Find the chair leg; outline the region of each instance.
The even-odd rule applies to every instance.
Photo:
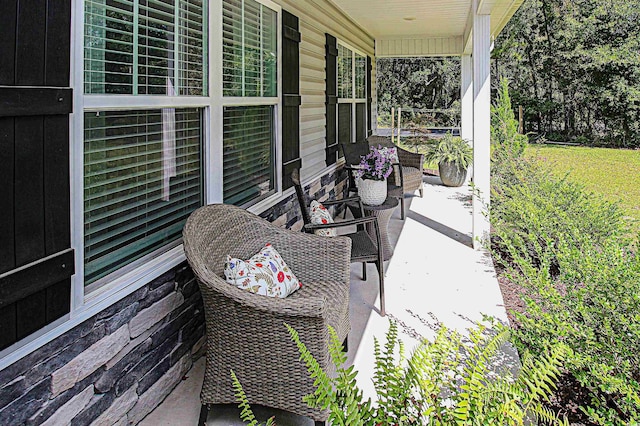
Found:
[[[366,262],[362,262],[362,271],[363,281],[366,281],[367,279]]]
[[[423,188],[422,185],[419,189],[420,197],[423,198]]]
[[[404,193],[399,200],[399,201],[401,205],[401,219],[404,220],[405,220],[406,216],[405,211],[405,206]]]
[[[327,424],[327,422],[325,421],[315,421],[314,424],[314,426],[326,426]]]
[[[202,404],[200,414],[198,422],[198,426],[205,426],[206,424],[207,419],[209,411],[209,405],[206,404]]]
[[[343,342],[343,352],[346,353],[348,352],[348,333]]]
[[[380,316],[386,316],[385,303],[384,279],[384,264],[381,260],[380,262],[375,262],[378,269],[379,277],[380,302]]]

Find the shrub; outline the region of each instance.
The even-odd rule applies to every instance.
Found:
[[[491,380],[491,362],[510,334],[508,328],[497,325],[496,332],[490,334],[483,326],[472,330],[466,341],[457,333],[441,327],[432,343],[425,339],[407,359],[404,353],[404,347],[397,337],[397,325],[392,322],[386,336],[386,343],[382,345],[375,341],[375,371],[373,379],[377,396],[376,404],[364,399],[362,390],[356,384],[357,373],[352,366],[345,368],[346,356],[334,331],[330,329],[330,355],[338,370],[334,379],[323,371],[294,330],[288,327],[292,338],[298,346],[301,356],[317,386],[317,391],[303,399],[309,406],[329,408],[329,422],[333,425],[394,425],[505,424],[522,425],[534,418],[553,423],[564,423],[540,403],[550,393],[566,349],[561,344],[539,358],[523,357],[521,373],[515,378],[506,373]],[[239,382],[234,378],[235,387],[243,410],[242,419],[249,422],[255,421],[246,401]]]
[[[526,148],[528,139],[526,135],[519,134],[518,131],[519,124],[514,115],[509,94],[507,79],[503,78],[500,81],[500,85],[497,96],[497,101],[491,106],[491,141],[498,153],[508,153],[512,156],[517,157],[521,156]]]
[[[581,185],[571,182],[569,176],[560,179],[553,176],[550,171],[512,151],[510,147],[519,145],[502,141],[494,146],[491,213],[493,254],[495,259],[501,263],[512,283],[525,289],[525,312],[514,313],[519,326],[513,335],[519,350],[542,354],[550,344],[561,341],[571,348],[565,363],[568,373],[590,395],[582,409],[592,422],[599,424],[632,424],[640,419],[640,363],[636,352],[640,345],[640,259],[633,243],[625,240],[626,231],[618,207],[591,193],[587,193]]]

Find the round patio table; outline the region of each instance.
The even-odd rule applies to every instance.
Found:
[[[383,204],[375,206],[363,204],[365,215],[370,216],[374,216],[378,218],[378,223],[380,231],[382,250],[384,260],[389,260],[393,254],[393,248],[390,243],[388,233],[388,225],[394,210],[399,205],[399,200],[394,197],[388,196]],[[367,224],[367,231],[374,242],[376,242],[375,230],[373,224]]]

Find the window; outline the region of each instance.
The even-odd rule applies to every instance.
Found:
[[[346,143],[364,140],[366,136],[366,56],[360,54],[346,45],[339,43],[337,63],[338,67],[338,140],[341,143]]]
[[[84,62],[85,68],[84,89],[86,94],[123,94],[186,95],[206,95],[205,73],[206,65],[205,9],[208,3],[201,0],[85,0],[85,39]]]
[[[177,245],[184,223],[188,215],[202,204],[201,149],[202,129],[201,112],[197,109],[179,109],[168,108],[160,110],[85,112],[84,181],[84,230],[85,284],[90,284],[130,263],[171,244]]]
[[[207,63],[207,0],[85,0],[84,33],[84,82],[83,207],[83,275],[86,294],[178,245],[184,223],[189,214],[204,203],[203,169],[204,112],[208,106]]]
[[[275,126],[279,99],[278,94],[278,12],[273,8],[254,0],[223,0],[222,74],[223,102],[223,149],[224,153],[223,172],[223,202],[241,205],[252,204],[269,196],[277,191],[276,164],[277,131]]]

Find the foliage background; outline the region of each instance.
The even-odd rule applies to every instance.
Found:
[[[583,144],[616,147],[640,147],[640,35],[640,0],[526,0],[496,40],[492,56],[492,88],[497,91],[499,79],[508,78],[514,108],[523,107],[525,131],[556,141],[571,141]],[[459,121],[460,63],[459,58],[419,58],[385,59],[377,59],[379,125],[388,125],[391,108],[448,109]]]
[[[523,105],[526,131],[541,134],[552,140],[573,140],[578,142],[616,147],[640,147],[640,19],[640,0],[526,0],[496,41],[493,53],[492,75],[494,79],[508,77],[514,106]]]

